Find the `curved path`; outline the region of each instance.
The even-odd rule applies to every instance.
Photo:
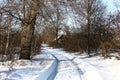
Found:
[[[73,59],[74,58],[70,59],[65,56],[61,54],[58,53],[60,52],[53,49],[44,49],[43,52],[47,54],[51,54],[56,60],[57,62],[57,66],[55,70],[54,71],[54,75],[52,72],[52,77],[51,74],[48,80],[83,80],[81,75],[82,73],[82,72],[77,65],[73,60]],[[54,76],[54,79],[53,77]]]
[[[21,64],[24,65],[20,67],[14,66],[14,70],[8,75],[6,74],[8,70],[3,71],[2,69],[0,72],[0,80],[97,80],[103,80],[100,75],[97,69],[93,66],[88,63],[82,59],[79,58],[81,57],[76,57],[75,55],[71,55],[71,54],[65,52],[65,51],[58,49],[54,49],[49,47],[43,46],[42,49],[42,53],[44,54],[40,54],[33,57],[32,61],[26,61],[22,60],[15,62],[18,66],[18,64],[21,65]],[[4,77],[1,77],[2,76]]]
[[[43,47],[43,52],[50,55],[50,54],[54,57],[57,62],[57,63],[56,67],[51,75],[52,75],[53,73],[54,77],[53,76],[49,76],[50,79],[47,80],[97,80],[95,79],[99,80],[103,80],[101,76],[99,74],[95,67],[84,61],[78,57],[77,57],[73,55],[68,54],[62,50],[58,49],[53,49],[49,47]]]

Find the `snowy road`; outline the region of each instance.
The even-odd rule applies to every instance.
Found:
[[[94,66],[91,65],[79,57],[68,53],[60,49],[54,49],[50,47],[44,46],[42,48],[42,54],[37,55],[33,57],[32,61],[28,60],[19,60],[14,62],[13,65],[13,69],[8,75],[9,69],[9,62],[5,62],[7,63],[4,65],[0,65],[0,80],[97,80],[104,80],[100,75]],[[1,62],[0,64],[2,64]]]
[[[93,80],[96,76],[97,80],[103,80],[99,74],[97,72],[95,68],[91,65],[83,61],[75,56],[68,54],[67,54],[62,50],[58,49],[54,49],[47,47],[43,47],[43,53],[48,54],[50,54],[56,59],[57,63],[57,67],[56,67],[54,75],[55,77],[49,80]]]
[[[76,63],[72,61],[74,57],[70,59],[65,56],[61,54],[58,54],[60,53],[56,51],[51,49],[46,49],[46,48],[42,51],[47,54],[51,54],[57,61],[58,62],[57,65],[56,70],[58,71],[53,75],[55,75],[54,80],[82,80],[81,76],[82,72],[78,67],[77,64],[74,64]]]

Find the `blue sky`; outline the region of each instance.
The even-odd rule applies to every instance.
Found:
[[[118,9],[116,8],[115,4],[115,0],[104,0],[102,1],[106,4],[104,5],[107,5],[107,8],[108,12],[113,12]],[[117,1],[118,0],[116,0],[116,1]]]

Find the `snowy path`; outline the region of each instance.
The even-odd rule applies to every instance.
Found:
[[[9,75],[8,74],[9,69],[7,63],[5,64],[7,65],[0,65],[0,80],[97,80],[103,80],[97,71],[95,67],[89,64],[85,61],[82,59],[80,59],[80,57],[67,53],[64,51],[60,49],[54,49],[49,47],[43,46],[42,49],[42,54],[40,54],[36,56],[31,60],[33,61],[25,60],[19,60],[14,62],[13,70],[11,71]]]
[[[57,62],[58,62],[57,71],[55,75],[56,75],[54,79],[55,80],[91,80],[95,79],[99,80],[103,80],[102,78],[97,71],[96,68],[86,62],[85,62],[81,59],[76,56],[72,55],[71,55],[67,53],[62,50],[58,49],[52,49],[48,47],[44,47],[44,48],[43,52],[47,54],[52,54],[53,57],[56,58]]]
[[[61,55],[63,54],[58,54],[60,53],[56,51],[51,49],[43,49],[45,50],[44,53],[50,54],[56,59],[58,63],[56,75],[54,79],[55,80],[83,80],[81,76],[82,72],[79,68],[76,63],[72,61],[74,57],[70,59],[65,56]]]

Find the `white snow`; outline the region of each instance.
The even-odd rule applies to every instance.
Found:
[[[104,80],[120,80],[120,68],[119,70],[120,66],[120,61],[115,59],[116,58],[109,59],[105,59],[101,57],[98,56],[90,58],[83,58],[85,56],[81,56],[78,58],[82,58],[82,59],[83,61],[88,63],[96,68],[96,69],[102,77]]]
[[[41,54],[34,56],[32,60],[17,60],[13,62],[8,61],[4,62],[4,65],[1,61],[0,64],[0,80],[120,80],[120,71],[119,67],[120,65],[120,61],[115,59],[105,59],[99,56],[93,57],[89,57],[91,58],[86,57],[86,55],[78,55],[66,52],[61,49],[54,49],[50,47],[45,47],[48,45],[42,45],[42,54]]]
[[[11,65],[10,63],[11,63],[10,61],[5,63],[4,64],[3,66],[1,62],[0,65],[1,63],[0,69],[1,67],[0,72],[0,80],[38,80],[42,79],[43,80],[47,80],[51,74],[52,72],[53,71],[54,71],[56,65],[56,61],[52,56],[44,54],[40,54],[42,55],[35,56],[32,61],[24,60],[19,60],[12,63],[13,65],[13,69],[11,71],[9,70]],[[39,56],[39,60],[38,58]]]

